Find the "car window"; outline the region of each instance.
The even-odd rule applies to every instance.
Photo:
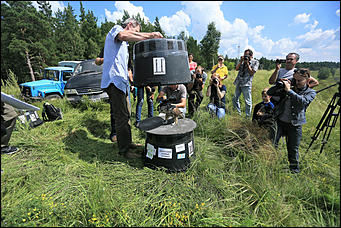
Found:
[[[44,79],[47,79],[57,81],[59,80],[59,71],[55,70],[44,70]]]
[[[80,74],[84,72],[102,72],[103,66],[103,65],[100,66],[96,65],[94,60],[90,60],[92,61],[84,61],[78,64],[77,65],[75,68],[74,75]]]
[[[71,77],[73,74],[71,71],[64,71],[62,72],[63,74],[63,81],[68,81]]]

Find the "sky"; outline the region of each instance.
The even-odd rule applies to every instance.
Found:
[[[236,58],[243,54],[244,50],[250,48],[254,53],[254,57],[258,59],[262,57],[269,59],[285,58],[288,53],[293,52],[300,54],[300,62],[316,62],[327,61],[340,62],[340,1],[81,1],[86,11],[91,10],[98,19],[98,27],[105,19],[115,22],[122,17],[124,9],[132,16],[138,13],[147,21],[154,23],[157,16],[162,28],[168,36],[178,36],[182,30],[200,43],[206,33],[208,24],[214,22],[221,35],[219,54],[226,55],[230,58]],[[80,16],[80,1],[49,1],[54,12],[65,7],[70,4],[74,10],[75,15]]]

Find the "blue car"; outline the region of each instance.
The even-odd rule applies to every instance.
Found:
[[[59,67],[48,67],[44,69],[43,80],[34,81],[23,83],[19,85],[21,91],[21,95],[25,98],[23,99],[35,100],[50,99],[48,100],[63,98],[64,94],[64,89],[66,84],[69,79],[73,76],[74,68],[70,67],[63,67],[57,66]]]

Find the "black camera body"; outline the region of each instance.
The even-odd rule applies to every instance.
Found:
[[[249,60],[251,59],[249,55],[245,55],[244,57],[244,61],[245,60],[251,61]]]
[[[213,80],[213,84],[217,85],[219,83],[219,79],[218,78],[214,78]]]
[[[286,59],[276,59],[276,64],[279,64],[286,63]]]
[[[285,87],[284,82],[279,80],[279,81],[276,82],[275,86],[279,89],[281,89]],[[290,83],[291,86],[292,87],[296,85],[296,81],[295,78],[292,78],[291,80],[290,78],[291,84]]]
[[[197,79],[202,78],[202,75],[200,73],[196,73],[196,77]]]

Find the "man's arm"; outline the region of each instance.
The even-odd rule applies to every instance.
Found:
[[[118,39],[122,41],[139,41],[147,39],[159,38],[163,38],[162,34],[159,32],[143,33],[145,32],[137,32],[128,30],[124,30],[120,32],[119,32],[117,36]]]
[[[171,104],[173,105],[177,108],[185,108],[186,106],[186,98],[181,98],[181,99],[180,103],[175,104]]]
[[[274,71],[269,79],[269,84],[273,85],[273,83],[274,85],[277,79],[279,70],[281,66],[281,64],[276,64],[276,66],[275,71]]]

